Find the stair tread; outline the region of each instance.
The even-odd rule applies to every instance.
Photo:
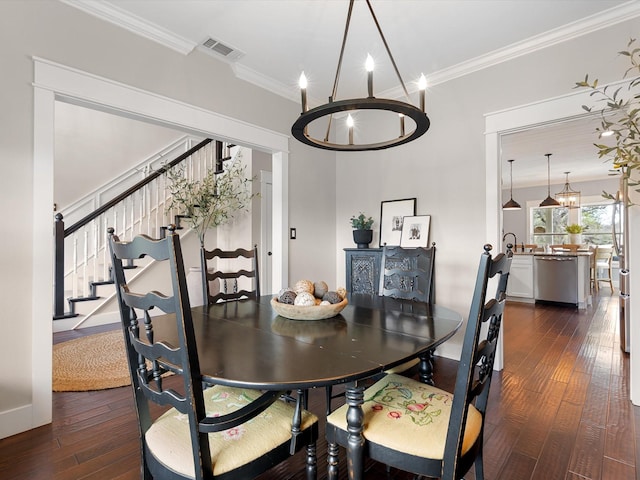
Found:
[[[80,297],[68,298],[67,300],[70,302],[78,302],[91,301],[96,300],[102,298],[99,296],[88,296],[84,297]]]

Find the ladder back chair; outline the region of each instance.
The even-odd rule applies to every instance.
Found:
[[[434,273],[436,246],[434,242],[430,247],[405,248],[397,246],[383,246],[380,274],[379,295],[400,299],[405,299],[422,302],[433,302],[435,297],[434,282]],[[407,371],[420,364],[421,379],[426,383],[432,383],[434,351],[430,351],[419,358],[405,363],[394,368],[385,373],[398,373]],[[326,415],[330,414],[332,400],[343,396],[343,392],[334,395],[332,386],[326,386]]]
[[[614,288],[612,278],[612,264],[614,249],[610,246],[597,246],[595,254],[595,265],[594,272],[595,288],[598,292],[600,282],[608,282],[612,293],[614,292]]]
[[[433,242],[430,248],[419,247],[415,248],[391,247],[383,247],[381,267],[379,295],[412,300],[423,302],[434,302],[434,272],[436,248]]]
[[[293,452],[307,448],[306,471],[308,480],[316,479],[315,443],[318,433],[316,416],[302,409],[299,403],[296,408],[279,400],[282,392],[274,391],[263,392],[252,389],[217,385],[204,389],[200,369],[179,238],[172,224],[165,238],[157,240],[141,235],[128,242],[121,242],[110,227],[109,242],[117,295],[135,403],[141,446],[141,479],[240,479],[253,478],[289,457]],[[136,293],[126,279],[122,261],[149,256],[158,262],[158,272],[153,281],[171,292],[169,296],[155,290]],[[153,331],[155,322],[174,322],[179,345],[172,345]],[[150,315],[151,309],[167,314],[159,317]]]
[[[203,275],[203,292],[205,301],[211,304],[220,301],[238,300],[242,298],[250,298],[257,299],[260,295],[257,244],[250,250],[240,248],[232,251],[217,248],[211,251],[201,248],[201,264]],[[220,291],[214,295],[211,291],[210,282],[219,280]],[[229,262],[234,265],[233,269],[224,267],[225,272],[220,267],[221,262]],[[238,287],[243,278],[245,282],[253,282],[252,287]],[[211,273],[208,268],[209,261],[216,261],[216,267]],[[251,263],[248,268],[238,267],[243,262],[242,258],[250,260],[244,264]]]
[[[400,299],[407,299],[416,301],[433,303],[435,299],[434,279],[436,246],[433,242],[429,248],[420,247],[416,248],[388,247],[383,247],[380,281],[380,295]],[[420,378],[424,383],[433,384],[433,370],[434,350],[431,350],[419,358],[398,366],[386,372],[389,373],[404,373],[420,363]]]
[[[484,424],[496,347],[505,304],[507,283],[513,252],[501,253],[494,258],[490,255],[491,245],[485,245],[479,265],[453,394],[397,374],[387,375],[364,391],[363,418],[364,454],[387,465],[419,475],[447,480],[459,480],[475,463],[475,479],[484,479],[482,457]],[[345,447],[357,439],[350,436],[347,420],[348,405],[344,405],[327,417],[326,436],[328,444],[329,480],[337,479],[338,445]],[[494,297],[487,301],[488,282],[497,276],[497,289]],[[484,324],[488,325],[486,336],[482,339],[481,330]]]

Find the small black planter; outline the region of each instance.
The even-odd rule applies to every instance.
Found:
[[[353,237],[354,241],[357,245],[357,248],[362,249],[368,248],[370,243],[372,242],[373,234],[373,230],[370,229],[366,230],[361,230],[357,229],[353,231]]]

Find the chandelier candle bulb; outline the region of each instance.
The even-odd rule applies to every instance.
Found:
[[[348,132],[349,144],[352,145],[353,143],[353,128],[354,122],[352,117],[351,114],[349,114],[346,121],[348,128]]]
[[[307,85],[307,81],[306,77],[302,71],[300,78],[299,79],[299,86],[301,90],[301,97],[302,111],[304,114],[307,110],[307,97],[306,93]]]
[[[368,97],[373,99],[373,77],[374,63],[373,59],[370,54],[368,54],[365,63],[365,68],[367,72]]]
[[[420,108],[424,113],[425,111],[425,103],[426,89],[427,83],[426,78],[423,73],[421,76],[419,80],[418,85],[420,93]]]

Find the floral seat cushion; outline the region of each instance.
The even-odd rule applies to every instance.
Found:
[[[389,374],[364,391],[364,436],[367,440],[395,450],[430,459],[442,459],[453,399],[452,394],[437,388],[397,374]],[[469,450],[480,434],[482,423],[482,415],[471,405],[469,409],[462,450],[463,454]],[[346,414],[348,406],[344,405],[332,413],[326,421],[343,430],[347,429]]]
[[[245,423],[225,431],[208,434],[214,474],[219,475],[243,465],[263,455],[291,438],[291,427],[294,411],[293,407],[281,401],[277,401],[262,413]],[[157,420],[146,434],[146,444],[153,455],[173,470],[190,477],[194,477],[194,470],[188,417],[174,409],[170,409]],[[204,390],[206,414],[212,417],[224,415],[244,407],[260,396],[261,392],[254,390],[217,386]],[[318,421],[317,416],[303,410],[301,430],[305,430]]]

